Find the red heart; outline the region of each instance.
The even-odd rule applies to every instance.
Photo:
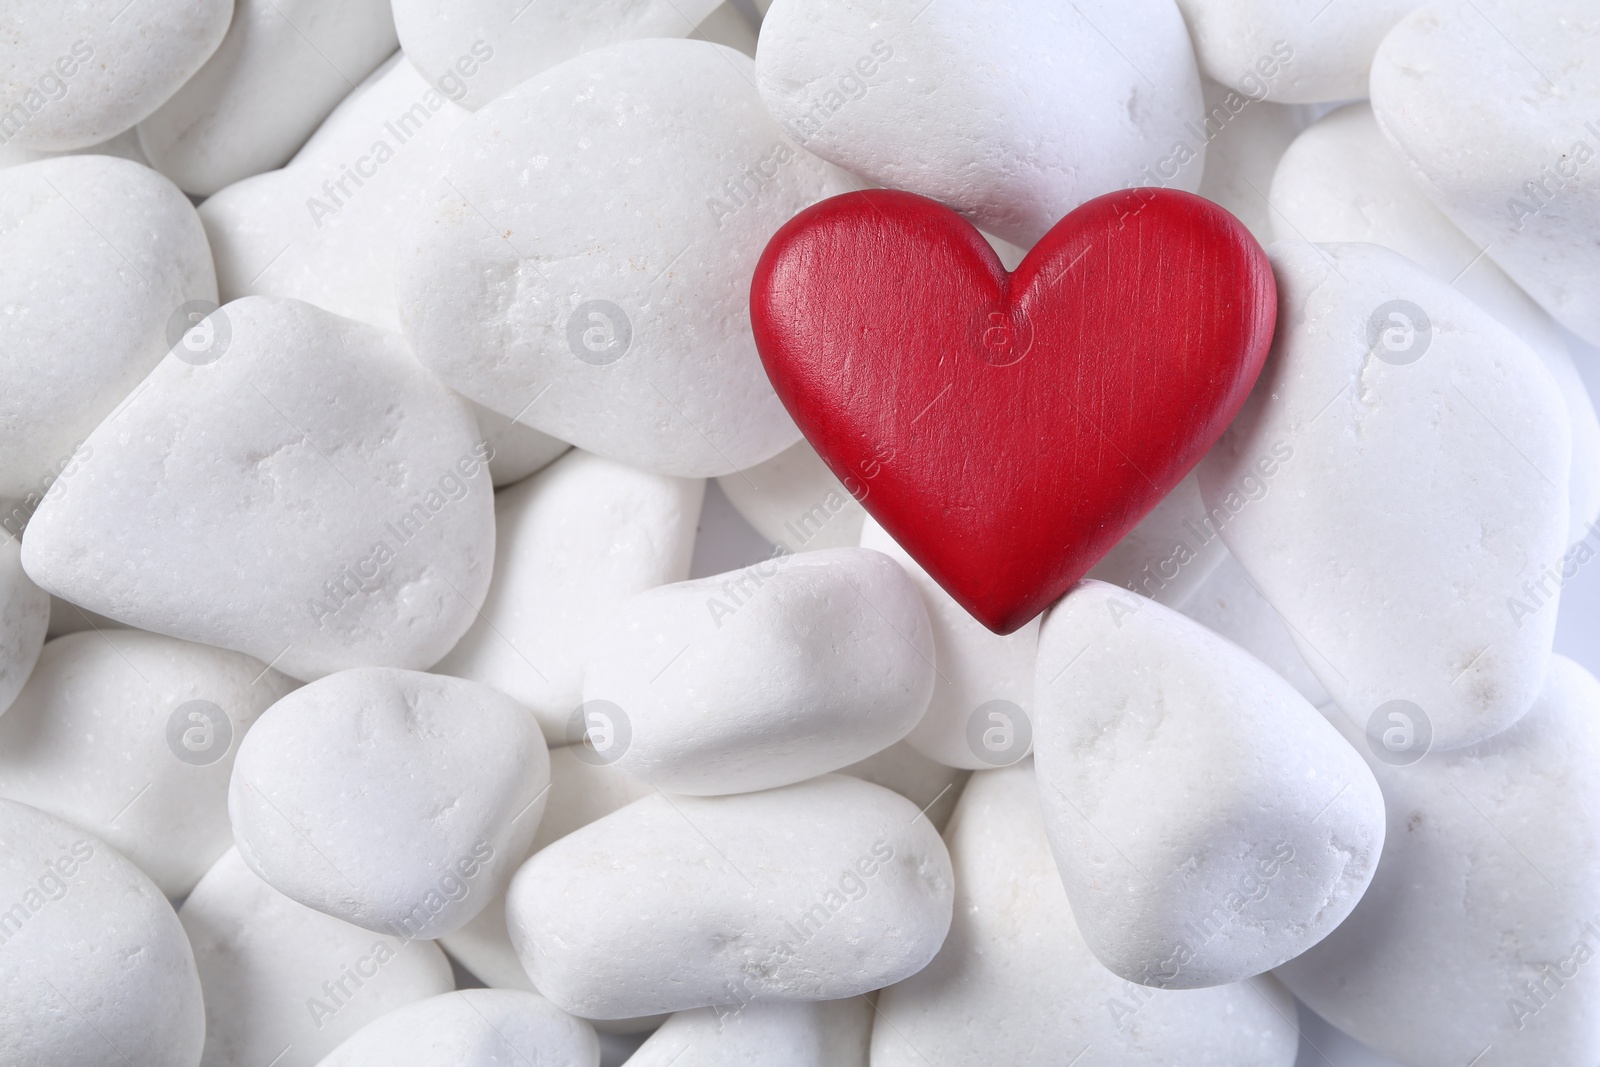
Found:
[[[1208,200],[1176,191],[1140,189],[1110,194],[1086,203],[1057,223],[1010,275],[975,227],[935,201],[899,191],[875,190],[838,195],[801,212],[776,233],[762,255],[752,283],[751,312],[757,346],[777,393],[822,459],[896,541],[974,617],[999,634],[1016,630],[1060,597],[1182,479],[1227,427],[1262,369],[1276,319],[1276,287],[1265,253],[1240,222]]]

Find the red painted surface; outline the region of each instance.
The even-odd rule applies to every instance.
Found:
[[[757,346],[776,390],[811,444],[874,518],[972,615],[999,634],[1014,631],[1059,598],[1181,480],[1227,427],[1261,371],[1276,321],[1276,286],[1265,254],[1241,223],[1210,201],[1176,191],[1141,189],[1111,194],[1086,203],[1056,225],[1009,276],[978,231],[947,207],[913,194],[879,189],[833,197],[795,216],[769,242],[752,280],[751,311]]]

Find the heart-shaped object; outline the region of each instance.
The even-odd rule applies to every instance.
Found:
[[[972,615],[997,633],[1013,632],[1056,600],[1177,484],[1221,434],[1245,399],[1264,362],[1276,320],[1276,286],[1265,254],[1242,224],[1217,205],[1187,193],[1143,187],[1090,200],[1055,225],[1010,275],[979,232],[949,208],[907,192],[872,190],[834,197],[801,212],[775,234],[758,264],[752,285],[751,314],[757,345],[776,391],[808,440],[871,515]]]

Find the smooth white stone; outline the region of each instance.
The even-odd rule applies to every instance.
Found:
[[[598,1067],[601,1049],[590,1025],[565,1013],[535,994],[509,990],[469,989],[444,994],[401,1007],[367,1025],[321,1061],[318,1067],[512,1067]]]
[[[1273,210],[1269,200],[1272,180],[1280,159],[1299,133],[1314,121],[1315,107],[1281,104],[1255,91],[1250,96],[1202,77],[1206,113],[1196,125],[1208,136],[1205,169],[1198,193],[1222,206],[1245,224],[1257,241],[1266,246],[1274,239]]]
[[[465,632],[487,590],[493,548],[492,495],[476,426],[465,404],[405,354],[400,338],[295,301],[250,297],[225,305],[205,320],[211,345],[186,359],[175,350],[86,441],[93,453],[68,480],[59,480],[34,515],[23,545],[23,563],[35,582],[67,600],[144,629],[244,652],[303,680],[355,666],[429,667]]]
[[[1371,88],[1376,117],[1432,200],[1554,317],[1590,343],[1600,343],[1600,255],[1592,236],[1600,226],[1600,183],[1594,181],[1600,148],[1600,27],[1591,0],[1436,0],[1401,22],[1385,39],[1373,62]]]
[[[866,512],[848,490],[832,473],[805,439],[753,468],[718,477],[718,484],[740,515],[767,540],[792,552],[858,545]]]
[[[151,164],[189,193],[206,196],[237,180],[283,166],[341,99],[399,46],[387,0],[347,0],[333,5],[316,0],[235,0],[234,14],[225,37],[207,62],[167,102],[137,126],[141,146]]]
[[[1128,981],[1170,990],[1222,985],[1258,974],[1300,954],[1327,935],[1354,907],[1372,878],[1384,841],[1384,808],[1378,785],[1358,754],[1287,682],[1233,644],[1170,609],[1104,583],[1087,581],[1076,586],[1050,613],[1041,632],[1037,681],[1036,778],[1051,844],[1084,941],[1109,970]]]
[[[1084,943],[1050,851],[1031,764],[974,773],[945,835],[957,879],[951,931],[938,955],[923,971],[880,993],[871,1060],[873,1067],[925,1067],[929,1060],[941,1064],[1005,1064],[1009,1067],[1060,1067],[1078,1057],[1076,1067],[1292,1067],[1298,1046],[1294,1000],[1269,976],[1202,990],[1159,990],[1132,984],[1107,971]]]
[[[406,56],[418,70],[435,82],[456,71],[461,59],[481,58],[482,49],[472,50],[480,42],[489,45],[493,62],[483,58],[484,75],[469,82],[459,102],[474,111],[529,79],[583,53],[632,39],[688,36],[719,7],[720,0],[545,0],[530,8],[524,0],[394,0],[395,23]]]
[[[1489,314],[1411,261],[1377,245],[1280,242],[1271,251],[1279,289],[1279,329],[1268,364],[1240,415],[1199,467],[1206,503],[1235,512],[1222,528],[1223,540],[1287,624],[1306,661],[1343,710],[1360,724],[1390,699],[1411,700],[1431,718],[1433,743],[1447,749],[1472,743],[1510,726],[1532,703],[1542,679],[1556,621],[1554,604],[1517,609],[1525,585],[1562,560],[1568,518],[1567,479],[1571,446],[1564,401],[1535,354]],[[1246,481],[1269,456],[1280,461],[1264,492],[1251,500]],[[1405,333],[1389,315],[1402,314],[1426,329]]]
[[[814,1002],[763,1001],[682,1011],[671,1016],[626,1062],[624,1067],[665,1067],[687,1063],[708,1067],[867,1067],[869,1042],[873,1024],[873,1006],[865,996],[841,1000]]]
[[[1012,764],[1028,754],[1032,736],[1033,676],[1040,621],[1032,620],[1010,635],[995,635],[959,606],[877,523],[868,518],[864,524],[860,546],[882,552],[899,562],[921,589],[932,629],[936,672],[933,695],[920,721],[906,738],[906,743],[924,756],[952,767],[974,769]]]
[[[25,1067],[99,1067],[112,1063],[138,1067],[198,1067],[205,1038],[205,1017],[195,957],[171,906],[152,881],[104,842],[26,805],[0,799],[0,906],[5,907],[0,954],[0,1061]]]
[[[96,144],[124,132],[151,114],[197,71],[222,41],[233,13],[233,0],[148,0],[135,4],[106,0],[64,4],[56,0],[8,0],[0,26],[7,45],[0,53],[0,136],[23,147],[46,150],[66,150]]]
[[[663,476],[575,450],[532,477],[497,495],[494,579],[477,621],[449,654],[436,665],[437,672],[488,683],[532,709],[552,746],[579,739],[583,730],[568,738],[569,720],[582,702],[581,665],[603,622],[628,596],[687,577],[704,482]]]
[[[46,637],[50,616],[50,597],[29,579],[20,562],[20,540],[8,539],[0,542],[0,715],[4,714],[24,687],[38,659]],[[0,718],[0,731],[4,730],[4,720]]]
[[[1560,387],[1573,428],[1569,540],[1581,538],[1586,524],[1600,514],[1600,423],[1569,349],[1554,321],[1431,201],[1408,172],[1404,157],[1383,135],[1368,103],[1357,103],[1332,112],[1301,134],[1284,156],[1272,181],[1272,199],[1280,211],[1274,220],[1277,237],[1324,243],[1362,241],[1390,247],[1454,286],[1512,330],[1537,353]]]
[[[587,53],[527,81],[471,117],[450,139],[431,203],[415,215],[396,264],[397,291],[406,334],[417,356],[466,396],[540,430],[602,455],[678,476],[715,476],[754,466],[795,443],[800,437],[767,379],[753,344],[748,315],[749,278],[771,233],[800,209],[846,187],[845,176],[793,145],[761,107],[750,59],[716,44],[646,39]]]
[[[1223,561],[1209,579],[1182,608],[1183,613],[1237,645],[1272,669],[1292,685],[1313,707],[1320,707],[1331,699],[1295,645],[1291,632],[1281,616],[1255,587],[1246,571],[1231,554],[1224,553]]]
[[[1087,577],[1127,588],[1173,608],[1182,607],[1216,568],[1226,553],[1201,495],[1197,477],[1192,471],[1089,571]]]
[[[171,899],[181,899],[232,843],[227,812],[227,783],[242,739],[262,712],[296,687],[291,679],[242,654],[134,630],[118,629],[100,633],[78,633],[49,642],[13,707],[0,719],[0,796],[32,805],[98,836],[136,863]]]
[[[1200,182],[1205,146],[1191,143],[1183,124],[1202,112],[1200,83],[1187,32],[1173,0],[1087,0],[1065,7],[1046,0],[996,0],[954,5],[908,5],[887,0],[777,0],[763,19],[755,69],[763,101],[792,138],[809,150],[874,183],[930,196],[965,214],[974,224],[1012,243],[1030,246],[1064,215],[1086,200],[1124,187],[1159,183],[1194,192]]]
[[[1264,86],[1274,98],[1286,103],[1314,103],[1366,97],[1374,53],[1387,32],[1424,0],[1361,0],[1355,3],[1329,3],[1325,0],[1177,0],[1192,30],[1196,54],[1206,75],[1231,88],[1258,95]]]
[[[898,742],[918,723],[933,690],[934,666],[930,623],[917,585],[893,559],[868,549],[842,548],[778,557],[733,572],[646,590],[621,604],[596,634],[584,667],[584,707],[604,708],[618,719],[607,756],[619,770],[673,793],[714,796],[784,786],[842,768]]]
[[[228,807],[240,856],[264,881],[297,902],[365,928],[408,938],[434,938],[469,921],[502,889],[534,837],[550,782],[547,750],[533,715],[503,694],[479,683],[418,672],[376,668],[339,672],[302,687],[268,709],[241,745],[230,784]]]
[[[511,883],[507,916],[513,942],[535,988],[567,1011],[595,1018],[626,1017],[765,998],[812,1001],[854,997],[916,973],[934,955],[950,923],[952,876],[943,842],[910,802],[884,789],[847,777],[832,775],[773,790],[720,798],[648,796],[564,838],[530,858]]]
[[[53,481],[72,476],[83,440],[160,361],[177,338],[170,331],[175,313],[189,301],[215,301],[216,288],[206,236],[189,201],[169,180],[133,162],[105,157],[75,156],[50,159],[0,171],[0,305],[11,309],[0,326],[0,346],[7,355],[0,369],[0,500],[19,501],[25,522]],[[7,506],[5,528],[14,537],[21,533],[15,509]]]
[[[204,876],[178,913],[192,945],[205,999],[205,1067],[261,1067],[277,1059],[275,1067],[311,1067],[366,1024],[401,1006],[454,990],[450,964],[435,944],[375,934],[296,903],[258,879],[235,850],[228,851]]]
[[[1592,1063],[1600,1056],[1600,1033],[1593,1025],[1600,999],[1600,866],[1600,786],[1592,772],[1600,758],[1600,682],[1570,660],[1555,655],[1537,704],[1512,728],[1466,750],[1426,753],[1419,762],[1392,764],[1354,727],[1345,730],[1364,749],[1386,797],[1389,833],[1377,875],[1361,904],[1332,936],[1276,972],[1296,995],[1336,1026],[1411,1067],[1458,1067],[1471,1061],[1515,1067]]]

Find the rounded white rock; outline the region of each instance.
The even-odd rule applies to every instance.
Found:
[[[67,600],[141,628],[244,652],[303,680],[354,666],[430,667],[467,629],[486,593],[493,550],[492,492],[477,427],[465,403],[406,354],[400,338],[295,301],[249,297],[214,310],[85,442],[92,454],[56,484],[30,522],[23,546],[23,562],[34,581]]]
[[[960,212],[981,228],[1009,242],[1028,247],[1079,203],[1128,186],[1160,183],[1193,192],[1200,183],[1205,149],[1183,126],[1203,112],[1198,72],[1184,22],[1172,0],[1089,0],[1064,7],[1046,0],[993,0],[969,4],[912,6],[887,0],[777,0],[763,19],[755,66],[763,101],[797,143],[871,182],[932,197]]]
[[[194,953],[170,904],[148,877],[102,841],[27,805],[0,799],[0,900],[5,908],[0,963],[0,1062],[27,1067],[98,1067],[113,1063],[137,1067],[198,1067],[206,1034],[202,990]]]
[[[132,629],[72,634],[45,644],[36,669],[9,712],[0,717],[0,796],[29,804],[101,837],[134,862],[172,899],[182,899],[232,843],[227,812],[228,781],[241,741],[261,713],[296,686],[292,680],[242,654]]]
[[[769,237],[798,210],[845,187],[844,176],[791,143],[765,112],[754,89],[750,59],[721,46],[686,40],[643,40],[590,52],[531,79],[475,114],[451,137],[431,201],[414,219],[395,265],[402,324],[417,356],[467,397],[598,454],[678,476],[719,476],[763,462],[800,439],[757,358],[749,321],[748,280]],[[539,180],[528,182],[530,160]]]
[[[869,1039],[873,1026],[873,1007],[866,997],[816,1002],[760,1001],[675,1012],[626,1062],[623,1067],[671,1067],[690,1063],[705,1067],[867,1067]]]
[[[767,998],[812,1001],[854,997],[914,974],[933,957],[949,926],[953,881],[944,842],[910,802],[882,788],[834,774],[774,790],[723,797],[646,797],[541,850],[516,874],[509,892],[507,921],[520,958],[535,987],[562,1008],[588,1018],[617,1018]]]
[[[9,538],[0,542],[0,716],[4,714],[24,687],[39,657],[46,638],[51,612],[50,596],[31,581],[21,566],[19,540]],[[1,730],[5,720],[0,717]]]
[[[419,672],[372,668],[340,672],[307,685],[272,705],[241,744],[229,788],[228,807],[240,856],[264,881],[297,902],[362,927],[408,938],[434,938],[469,921],[505,884],[534,837],[550,782],[548,753],[533,715],[508,697],[479,683]]]
[[[752,468],[718,477],[717,482],[736,510],[763,538],[792,552],[858,545],[866,514],[851,492],[833,475],[810,444],[803,439],[790,448]]]
[[[509,1067],[598,1067],[601,1052],[594,1031],[587,1023],[561,1011],[538,994],[510,990],[466,989],[437,996],[398,1008],[364,1027],[318,1063],[318,1067]]]
[[[861,548],[839,548],[778,557],[739,570],[644,591],[620,605],[596,635],[584,668],[584,709],[598,709],[612,716],[610,744],[590,750],[622,771],[674,794],[711,795],[745,792],[789,784],[842,768],[896,743],[918,723],[931,695],[935,668],[930,624],[917,587],[900,566],[884,554]]]
[[[1379,788],[1358,753],[1283,679],[1237,647],[1177,612],[1105,583],[1086,581],[1075,587],[1050,613],[1041,632],[1037,680],[1036,776],[1047,833],[1083,939],[1110,971],[1131,982],[1163,989],[1200,989],[1252,977],[1295,957],[1327,935],[1355,906],[1373,876],[1384,841],[1384,808]]]

